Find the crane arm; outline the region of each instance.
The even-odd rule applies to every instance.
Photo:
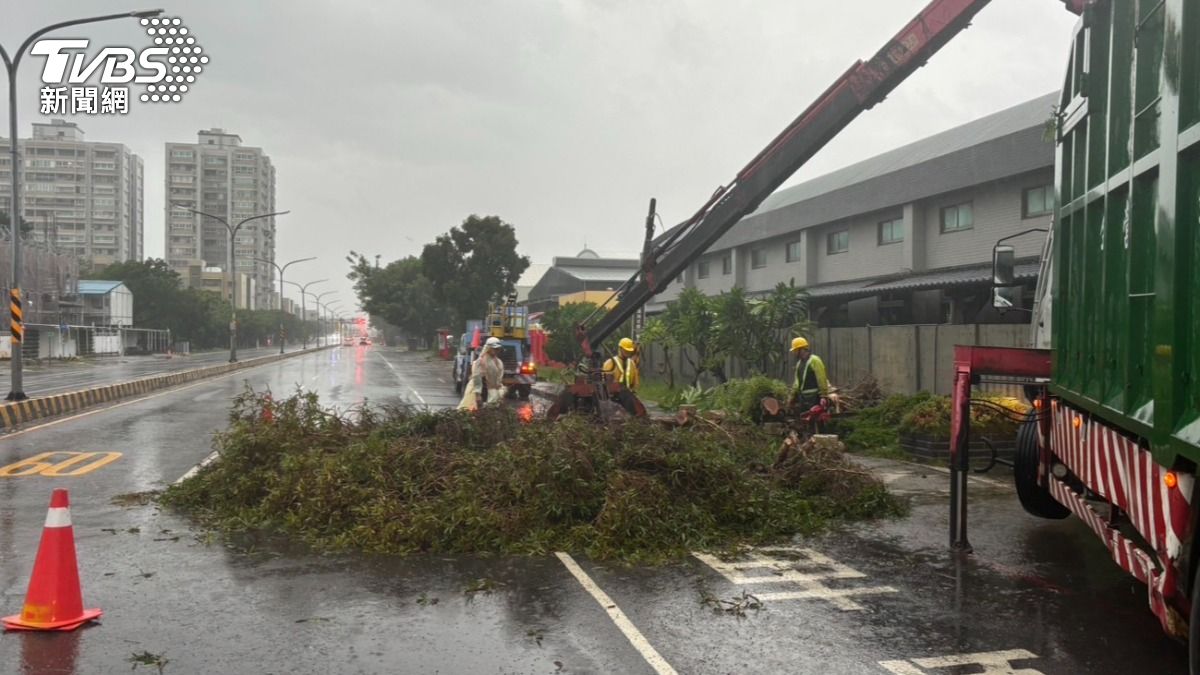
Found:
[[[575,331],[586,355],[592,356],[592,346],[600,344],[744,217],[752,211],[857,116],[880,101],[970,23],[975,14],[988,4],[990,0],[934,0],[866,62],[857,61],[743,168],[729,185],[718,189],[693,216],[647,246],[641,269],[616,292],[620,302],[589,328],[584,322]],[[1072,13],[1081,13],[1089,0],[1061,0]]]

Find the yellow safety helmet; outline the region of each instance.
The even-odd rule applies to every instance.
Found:
[[[801,349],[805,349],[809,348],[809,343],[806,338],[802,337],[795,337],[791,342],[791,351],[793,352]]]
[[[622,338],[619,342],[620,349],[630,352],[636,351],[636,347],[634,342],[631,338],[625,337],[627,338]]]

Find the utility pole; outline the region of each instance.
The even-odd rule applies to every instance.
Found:
[[[303,349],[307,349],[307,332],[303,329],[307,320],[307,316],[305,300],[307,294],[307,288],[312,285],[328,281],[328,279],[319,279],[321,280],[312,281],[302,285],[295,282],[285,282],[291,285],[295,286],[300,289],[301,293],[302,303],[301,322],[303,338]]]
[[[25,400],[27,396],[23,387],[23,364],[21,348],[24,336],[24,330],[21,300],[21,246],[20,163],[18,147],[17,88],[17,72],[21,61],[28,49],[39,37],[57,29],[84,24],[126,18],[148,19],[163,13],[160,9],[88,17],[52,24],[36,31],[25,39],[11,57],[1,45],[0,56],[7,71],[9,92],[9,135],[11,198],[9,206],[10,233],[12,240],[12,268],[10,292],[11,372],[11,387],[6,400]]]
[[[221,223],[227,228],[229,235],[227,258],[227,264],[230,281],[231,317],[230,326],[230,363],[237,363],[237,321],[236,272],[234,268],[234,251],[236,235],[243,225],[251,221],[291,213],[286,211],[261,214],[242,219],[235,227],[222,217],[202,212],[180,204],[172,203],[173,207],[182,209],[198,215],[209,217]]]
[[[280,312],[279,335],[280,345],[280,355],[284,354],[284,326],[283,303],[283,293],[284,273],[289,266],[297,263],[316,260],[316,256],[307,258],[293,260],[281,266],[271,260],[259,258],[254,258],[255,261],[267,263],[275,267],[279,274],[280,282],[279,310]]]

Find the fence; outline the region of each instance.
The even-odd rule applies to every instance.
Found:
[[[23,359],[57,359],[81,356],[115,356],[139,354],[164,353],[170,348],[169,331],[155,329],[26,323],[26,338],[21,346]],[[11,337],[0,337],[0,358],[11,358]]]
[[[871,327],[820,328],[808,336],[814,351],[826,362],[830,382],[847,387],[872,374],[886,393],[913,393],[924,390],[947,395],[951,393],[953,377],[953,352],[955,344],[1006,347],[1029,347],[1031,327],[1027,324],[973,324],[961,325],[941,324]],[[683,355],[674,349],[671,355],[677,384],[689,384],[695,375]],[[655,347],[644,351],[643,372],[664,373],[666,365],[661,348]],[[749,368],[736,357],[726,364],[726,373],[731,377],[742,377],[750,374]],[[1002,384],[983,384],[981,390],[1016,395],[1020,393],[1019,387]],[[773,376],[791,380],[791,366],[787,365]],[[714,383],[707,375],[701,382],[709,386]],[[789,347],[781,343],[781,354]]]

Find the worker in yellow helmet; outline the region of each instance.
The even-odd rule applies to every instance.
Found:
[[[639,356],[636,344],[631,338],[626,337],[621,339],[618,344],[618,354],[606,360],[603,366],[604,372],[611,375],[616,381],[624,385],[628,390],[636,392],[640,383],[640,379],[638,367]]]
[[[793,389],[789,402],[790,407],[799,404],[800,410],[808,410],[819,404],[828,409],[829,384],[825,365],[820,357],[812,353],[807,338],[797,337],[792,340],[790,352],[796,359],[795,374]]]

